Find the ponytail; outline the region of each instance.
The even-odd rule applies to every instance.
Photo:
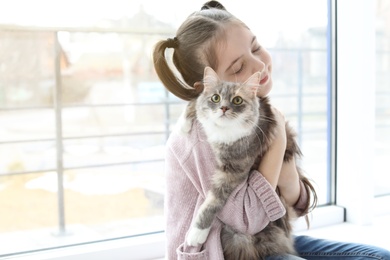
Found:
[[[194,88],[191,88],[181,80],[174,75],[168,64],[165,56],[165,52],[167,48],[176,48],[178,44],[176,37],[174,39],[170,39],[159,41],[156,45],[154,49],[153,55],[153,59],[155,70],[158,76],[163,84],[167,89],[170,92],[179,98],[188,101],[198,96],[198,94]]]

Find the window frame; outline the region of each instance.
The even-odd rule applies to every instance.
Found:
[[[357,224],[370,224],[373,220],[373,206],[375,201],[374,190],[374,183],[370,174],[374,157],[375,145],[375,61],[376,54],[375,47],[375,11],[376,1],[364,0],[358,2],[351,0],[336,1],[337,32],[336,57],[337,76],[336,83],[336,128],[336,185],[336,204],[346,208],[346,221]],[[364,117],[364,124],[358,119]]]

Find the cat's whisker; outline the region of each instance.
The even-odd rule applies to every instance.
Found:
[[[260,132],[261,132],[264,139],[265,141],[266,139],[267,143],[270,143],[271,142],[270,137],[265,134],[263,129],[256,123],[258,122],[254,122],[254,121],[252,122],[254,127],[260,130]],[[257,137],[258,137],[261,144],[263,144],[264,141],[257,135]],[[274,120],[273,119],[268,122],[272,122],[270,121],[274,122]],[[269,118],[271,119],[270,116]]]
[[[266,134],[264,133],[263,129],[259,126],[257,122],[252,120],[246,119],[247,120],[240,119],[244,122],[243,123],[248,125],[252,128],[256,128],[259,129],[262,134],[263,138],[269,143],[270,141]],[[262,144],[263,146],[263,141],[261,137],[257,134],[257,131],[254,132],[254,133],[258,139],[261,147],[261,149],[263,149]]]
[[[275,119],[271,117],[265,116],[261,114],[260,115],[259,117],[261,117],[259,118],[263,120],[272,123],[270,122],[275,122]]]

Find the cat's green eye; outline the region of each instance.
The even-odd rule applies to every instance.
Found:
[[[234,97],[232,101],[234,105],[239,105],[243,103],[243,99],[239,96],[235,96],[237,97]]]
[[[220,97],[218,94],[214,94],[211,98],[212,102],[217,103],[219,103],[221,98]]]

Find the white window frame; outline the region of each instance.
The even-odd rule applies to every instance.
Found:
[[[371,224],[374,216],[374,179],[372,175],[375,147],[375,60],[376,56],[375,49],[375,29],[376,1],[368,0],[355,1],[351,0],[336,1],[337,5],[337,116],[336,120],[337,128],[337,174],[336,203],[346,208],[346,220],[351,223],[358,224]]]

